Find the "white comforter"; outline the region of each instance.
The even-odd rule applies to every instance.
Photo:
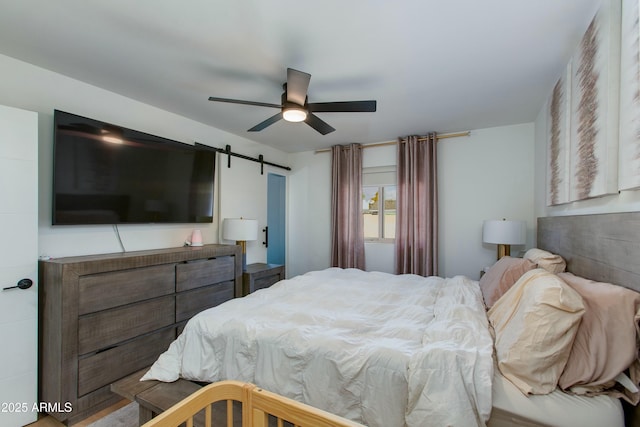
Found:
[[[281,281],[269,288],[204,311],[190,320],[182,333],[142,379],[173,381],[179,378],[212,382],[229,379],[251,382],[266,389],[370,426],[463,426],[484,425],[489,418],[491,407],[493,364],[492,357],[493,345],[478,283],[461,276],[448,279],[410,275],[397,276],[384,273],[332,268]]]

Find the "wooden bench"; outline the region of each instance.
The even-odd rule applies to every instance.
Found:
[[[110,385],[111,391],[129,400],[139,403],[139,425],[142,425],[160,413],[168,409],[172,406],[201,388],[201,385],[182,379],[176,381],[171,383],[166,383],[154,380],[150,381],[140,381],[140,378],[148,371],[148,367],[135,373],[121,379]],[[204,425],[204,420],[200,420],[203,422],[196,422],[196,425]]]

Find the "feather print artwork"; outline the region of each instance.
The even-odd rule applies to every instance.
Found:
[[[620,101],[620,133],[619,176],[619,190],[634,189],[640,187],[640,8],[637,0],[623,0],[622,7],[621,54]]]
[[[570,143],[570,201],[576,201],[618,193],[619,153],[620,56],[621,0],[605,0],[584,34],[572,60],[571,86]]]
[[[554,205],[558,203],[559,180],[560,174],[559,167],[560,123],[560,105],[562,94],[562,81],[558,81],[553,90],[550,107],[551,124],[550,157],[550,169],[551,173],[550,182],[550,204]]]
[[[571,81],[571,64],[569,64],[563,74],[554,87],[547,105],[548,119],[548,174],[547,181],[548,185],[547,204],[551,206],[569,202],[569,129]]]
[[[598,53],[598,31],[597,22],[595,19],[587,29],[581,44],[581,59],[577,70],[578,86],[580,97],[577,110],[577,133],[578,137],[577,146],[577,167],[575,173],[575,186],[579,200],[590,197],[593,184],[598,172],[598,160],[595,155],[595,147],[598,135],[597,121],[599,112],[598,93],[598,82],[599,74],[595,66],[595,59]]]

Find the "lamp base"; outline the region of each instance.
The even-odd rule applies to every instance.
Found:
[[[242,252],[242,270],[245,271],[246,271],[247,267],[246,258],[246,241],[236,241],[236,244],[240,246],[241,246]]]
[[[498,244],[497,249],[497,260],[499,260],[503,257],[506,256],[510,256],[510,245],[506,244]]]

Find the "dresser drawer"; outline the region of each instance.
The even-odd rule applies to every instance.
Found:
[[[234,257],[228,256],[224,256],[206,260],[183,263],[176,266],[176,291],[178,292],[205,286],[224,281],[234,280],[235,272]]]
[[[119,346],[104,351],[88,357],[80,358],[78,362],[78,396],[82,396],[106,385],[110,384],[123,377],[152,364],[162,352],[166,351],[171,342],[175,339],[175,328],[171,327],[152,334],[146,335]]]
[[[210,286],[176,294],[176,322],[186,320],[192,317],[196,314],[205,309],[216,306],[226,301],[233,299],[234,295],[234,281],[228,281]]]
[[[78,324],[78,351],[80,355],[106,348],[118,343],[175,323],[175,300],[172,295],[159,298],[86,315],[80,317]]]
[[[164,265],[83,276],[79,277],[78,290],[78,306],[80,315],[107,309],[130,303],[173,293],[175,289],[175,275],[174,264]]]

